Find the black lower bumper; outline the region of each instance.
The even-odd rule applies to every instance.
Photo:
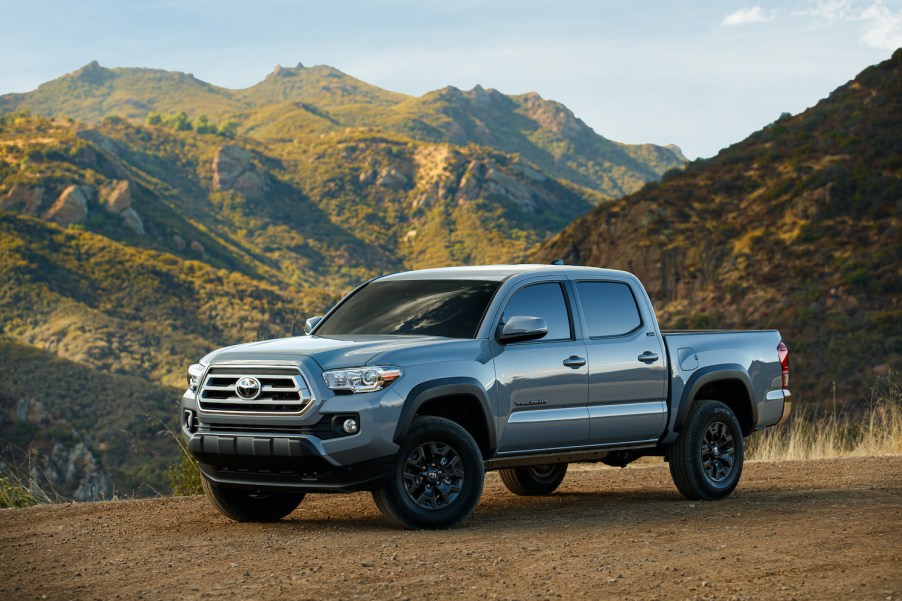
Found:
[[[393,456],[378,458],[347,466],[336,466],[323,459],[309,441],[302,438],[257,436],[227,436],[208,434],[195,434],[188,442],[189,451],[198,459],[203,476],[222,486],[260,490],[274,490],[324,492],[349,492],[371,489],[388,476],[392,468]]]

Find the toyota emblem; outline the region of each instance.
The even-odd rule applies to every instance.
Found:
[[[243,399],[250,400],[254,399],[260,394],[262,387],[260,383],[256,378],[250,377],[243,377],[238,380],[235,390],[238,396]]]

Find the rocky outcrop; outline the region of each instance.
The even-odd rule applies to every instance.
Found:
[[[375,181],[377,185],[395,190],[401,190],[408,186],[409,180],[404,174],[392,167],[386,167],[380,171]]]
[[[145,235],[145,231],[142,220],[137,212],[133,208],[129,207],[119,214],[122,218],[124,225],[139,235]]]
[[[522,97],[522,105],[527,115],[542,127],[569,139],[575,138],[592,130],[580,119],[576,117],[571,110],[561,103],[544,99],[535,92],[529,92]]]
[[[266,186],[265,173],[252,162],[250,153],[244,149],[233,145],[223,145],[218,149],[213,161],[213,184],[215,188],[224,191],[234,191],[249,199],[262,199],[266,192]]]
[[[57,442],[49,455],[42,463],[44,464],[40,472],[31,474],[36,482],[46,477],[58,490],[69,491],[73,500],[85,502],[111,499],[113,491],[110,475],[103,470],[84,442],[78,442],[70,446]]]
[[[144,235],[145,231],[142,219],[132,205],[132,186],[130,180],[116,180],[108,187],[101,191],[101,200],[104,207],[110,212],[120,216],[124,224],[135,233],[139,235]]]
[[[88,214],[88,199],[93,196],[93,189],[87,186],[69,185],[43,216],[44,219],[65,226],[84,222]]]
[[[29,481],[29,486],[47,493],[51,498],[58,497],[80,501],[93,501],[112,498],[113,492],[112,477],[89,448],[90,434],[76,431],[66,421],[58,419],[38,400],[6,396],[0,391],[0,424],[6,432],[12,430],[45,432],[51,429],[64,434],[55,442],[40,436],[30,442],[25,449],[12,450],[11,455],[4,454],[3,461],[7,461]],[[27,453],[27,457],[20,457],[17,452]]]
[[[34,216],[38,215],[45,196],[45,188],[41,186],[37,186],[33,187],[20,184],[16,184],[11,188],[7,194],[0,198],[0,209],[10,210]]]
[[[486,162],[473,160],[469,163],[461,180],[456,196],[459,203],[480,198],[503,197],[513,201],[526,210],[531,211],[535,209],[535,200],[532,192],[529,187],[510,175],[498,169],[496,165],[491,165]]]
[[[668,144],[664,147],[669,150],[679,159],[684,162],[688,162],[689,161],[682,152],[681,148],[675,144]]]
[[[131,207],[131,186],[129,180],[118,180],[113,182],[111,186],[104,191],[102,200],[106,208],[110,211],[117,214]]]

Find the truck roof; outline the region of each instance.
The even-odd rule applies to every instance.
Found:
[[[471,280],[501,281],[516,275],[556,275],[563,274],[575,276],[586,275],[598,276],[603,275],[619,276],[630,275],[626,272],[617,270],[589,267],[566,265],[532,264],[519,264],[515,265],[498,265],[468,266],[437,268],[403,272],[382,276],[380,280],[452,279]]]

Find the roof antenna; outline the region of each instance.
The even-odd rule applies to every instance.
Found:
[[[551,262],[551,265],[555,265],[558,266],[563,265],[565,264],[563,259],[556,259]]]

